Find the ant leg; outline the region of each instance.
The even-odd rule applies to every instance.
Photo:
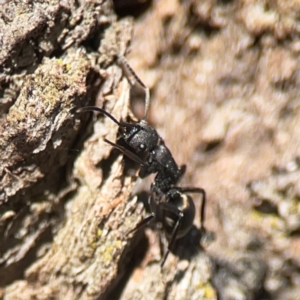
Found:
[[[152,153],[150,152],[149,156],[147,158],[147,164],[146,164],[140,168],[139,175],[140,178],[144,178],[158,171],[154,171],[153,168],[152,164],[155,162],[155,158],[154,158]]]
[[[150,215],[139,222],[136,227],[128,232],[128,234],[129,234],[136,231],[145,226],[156,216],[153,214]]]
[[[120,56],[119,58],[119,62],[121,65],[124,72],[125,72],[128,79],[131,85],[133,85],[137,82],[139,86],[144,89],[145,93],[145,111],[144,115],[143,120],[146,120],[150,104],[150,91],[149,89],[141,80],[136,74],[130,66],[124,56]]]
[[[185,174],[186,170],[186,165],[182,165],[180,166],[180,170],[179,173],[180,171],[178,182],[180,178]]]
[[[155,199],[151,196],[149,196],[148,201],[151,212],[151,214],[147,217],[140,221],[137,225],[133,230],[129,231],[129,233],[133,232],[143,227],[149,223],[150,223],[151,220],[156,217],[156,203]]]
[[[206,193],[204,189],[202,188],[191,188],[187,187],[187,188],[176,187],[180,192],[185,193],[198,193],[202,195],[202,202],[200,208],[200,227],[201,229],[205,229],[204,225],[205,219],[205,215],[206,197]]]
[[[162,269],[169,254],[169,253],[173,248],[174,244],[176,240],[177,234],[181,224],[181,222],[183,215],[182,211],[172,205],[171,205],[168,203],[159,203],[161,209],[166,211],[171,212],[177,215],[178,217],[178,218],[172,232],[170,241],[168,245],[168,248],[161,263],[161,269]]]
[[[142,166],[145,166],[145,162],[139,157],[134,153],[122,146],[114,143],[106,139],[104,139],[105,142],[109,144],[113,147],[117,149],[122,153],[137,163],[138,163]]]

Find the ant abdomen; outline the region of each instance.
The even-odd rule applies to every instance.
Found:
[[[174,229],[179,217],[180,221],[178,226],[178,230],[176,234],[176,240],[181,238],[185,236],[190,231],[193,226],[195,215],[195,206],[192,197],[186,194],[181,193],[175,189],[169,191],[167,195],[165,200],[169,205],[178,209],[179,210],[175,213],[166,209],[162,210],[162,223],[167,239],[171,240]]]

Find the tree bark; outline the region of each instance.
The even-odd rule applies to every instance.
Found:
[[[116,61],[119,55],[124,55],[131,37],[132,24],[128,18],[118,22],[110,1],[88,1],[79,3],[58,1],[36,2],[29,5],[11,1],[2,5],[1,39],[2,43],[1,52],[2,119],[0,147],[1,154],[0,219],[0,266],[0,276],[1,294],[7,299],[79,299],[94,299],[103,296],[107,290],[126,270],[122,265],[121,257],[131,239],[125,234],[136,225],[140,218],[140,207],[136,203],[136,198],[130,195],[134,178],[124,175],[121,155],[111,156],[112,149],[104,141],[104,136],[115,141],[118,127],[107,118],[100,118],[92,127],[87,125],[92,116],[75,113],[78,108],[93,103],[100,105],[119,119],[125,119],[128,114],[129,85]]]
[[[117,56],[127,54],[133,26],[131,18],[117,19],[111,1],[48,1],[34,2],[7,1],[1,5],[0,34],[0,113],[0,299],[187,299],[299,299],[299,246],[299,171],[300,127],[299,90],[299,6],[296,1],[175,1],[149,1],[144,12],[135,19],[131,51],[127,56],[131,67],[151,90],[151,108],[148,119],[162,137],[179,165],[187,164],[187,171],[179,185],[201,187],[207,191],[206,235],[197,229],[198,215],[191,233],[177,242],[162,271],[159,266],[167,244],[162,231],[154,224],[143,231],[128,234],[142,218],[143,206],[137,200],[135,189],[136,176],[122,155],[104,142],[104,138],[116,141],[118,128],[108,117],[87,113],[76,113],[78,108],[88,105],[101,106],[119,120],[135,120],[129,107],[135,96],[117,61]],[[126,14],[126,6],[140,1],[115,1],[120,13]],[[143,116],[139,101],[133,103],[134,115]],[[153,178],[142,180],[148,190]],[[200,199],[193,195],[198,211]]]

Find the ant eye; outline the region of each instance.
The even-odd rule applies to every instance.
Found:
[[[140,144],[140,149],[144,150],[145,149],[145,145],[144,144]]]

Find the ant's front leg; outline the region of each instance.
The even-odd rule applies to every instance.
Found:
[[[179,169],[179,176],[178,180],[185,174],[186,170],[186,165],[181,165]]]
[[[139,173],[139,177],[143,179],[151,174],[158,172],[161,168],[161,167],[157,162],[153,153],[151,153],[146,157],[146,161],[145,164],[141,166]]]
[[[141,166],[145,166],[145,163],[141,158],[131,151],[120,145],[114,143],[106,139],[104,139],[105,142],[109,144],[113,147],[117,149],[122,153],[128,157],[132,160],[141,165]]]

